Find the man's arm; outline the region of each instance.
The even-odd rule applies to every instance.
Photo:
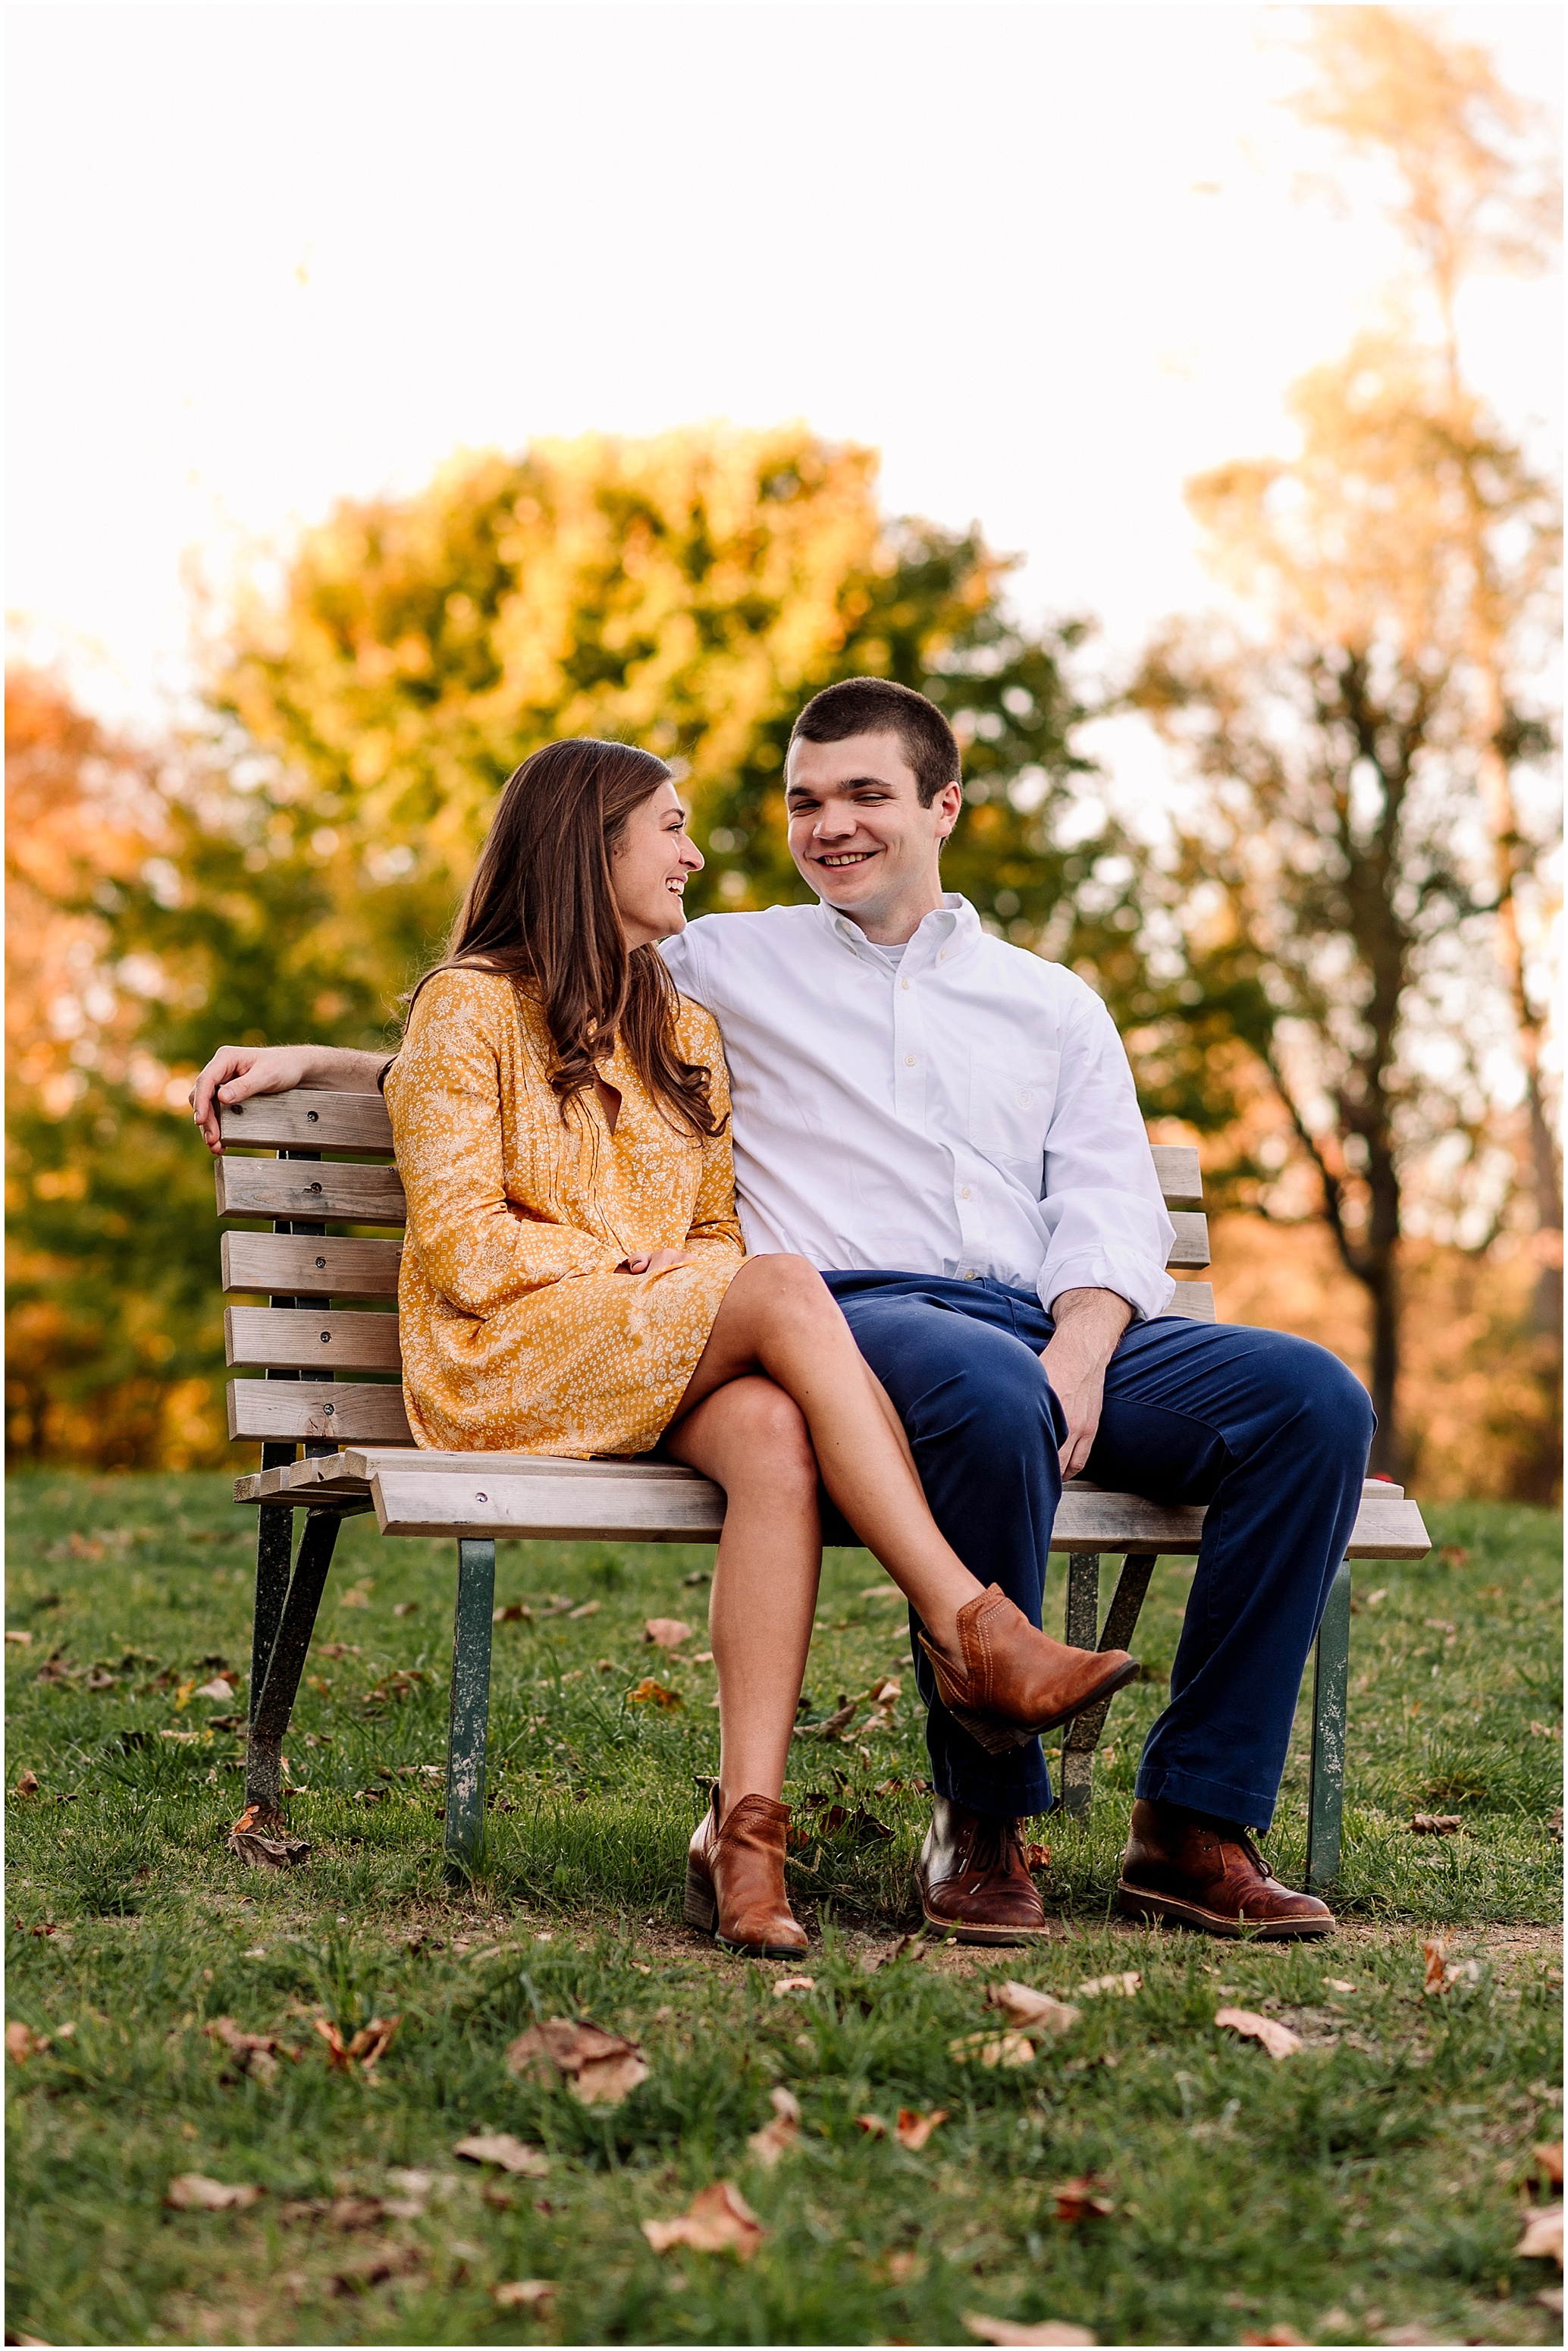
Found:
[[[1112,1290],[1082,1288],[1061,1292],[1051,1306],[1056,1331],[1040,1358],[1068,1420],[1067,1440],[1059,1450],[1063,1478],[1077,1475],[1086,1465],[1101,1417],[1105,1371],[1133,1315],[1129,1303]]]
[[[390,1057],[385,1053],[307,1045],[275,1048],[221,1047],[201,1071],[189,1096],[195,1123],[214,1156],[222,1155],[217,1104],[232,1104],[255,1096],[302,1088],[352,1092],[377,1092],[379,1078]]]

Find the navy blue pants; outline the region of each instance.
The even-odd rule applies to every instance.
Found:
[[[1375,1417],[1364,1388],[1337,1358],[1314,1343],[1271,1331],[1164,1317],[1129,1328],[1107,1370],[1103,1416],[1084,1476],[1100,1485],[1164,1502],[1209,1505],[1166,1707],[1145,1742],[1136,1793],[1262,1829],[1272,1817],[1302,1672],[1356,1515]],[[983,1584],[994,1582],[1040,1625],[1050,1538],[1061,1486],[1058,1450],[1065,1423],[1039,1358],[1054,1328],[1036,1296],[996,1282],[880,1271],[826,1274],[861,1348],[903,1417],[933,1514],[947,1540]],[[912,1642],[936,1792],[982,1813],[1018,1817],[1047,1811],[1055,1800],[1039,1740],[999,1758],[988,1755],[942,1706],[911,1614]],[[827,1541],[852,1539],[841,1523],[824,1527]]]

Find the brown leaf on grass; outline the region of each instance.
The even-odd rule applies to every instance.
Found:
[[[1081,2020],[1082,2010],[1050,1994],[1012,1980],[989,1986],[986,1994],[986,2004],[1002,2011],[1011,2022],[1021,2027],[1037,2028],[1057,2033],[1068,2031]]]
[[[1030,1872],[1050,1870],[1051,1864],[1051,1851],[1050,1845],[1030,1839],[1026,1847],[1026,1866]]]
[[[232,1828],[227,1838],[228,1850],[248,1865],[277,1872],[306,1864],[311,1848],[307,1841],[285,1834],[277,1834],[272,1832],[283,1825],[275,1815],[267,1815],[260,1805],[247,1805]]]
[[[215,1677],[207,1682],[197,1686],[193,1692],[193,1697],[214,1699],[223,1704],[235,1695],[235,1686],[225,1678]]]
[[[685,1704],[681,1695],[652,1677],[645,1677],[626,1693],[626,1703],[630,1705],[651,1704],[665,1711],[678,1709]]]
[[[1553,2185],[1561,2188],[1563,2181],[1563,2141],[1553,2142],[1532,2147],[1531,2154],[1539,2168],[1543,2171]]]
[[[819,1723],[811,1725],[797,1724],[793,1735],[798,1738],[811,1738],[829,1741],[837,1740],[843,1735],[859,1709],[860,1700],[841,1698],[838,1708]]]
[[[1299,2052],[1302,2045],[1300,2036],[1286,2026],[1267,2016],[1233,2007],[1225,2007],[1216,2011],[1216,2026],[1235,2032],[1239,2036],[1258,2040],[1272,2059],[1281,2060]]]
[[[694,1628],[679,1620],[664,1617],[653,1617],[644,1621],[644,1641],[665,1649],[674,1649],[692,1637]]]
[[[1065,2321],[1047,2321],[1029,2325],[977,2314],[964,2314],[963,2324],[977,2339],[998,2346],[1094,2346],[1098,2339],[1092,2331]]]
[[[557,2018],[529,2028],[508,2046],[506,2064],[513,2074],[546,2082],[562,2078],[572,2094],[584,2105],[619,2105],[650,2073],[638,2044],[588,2022]]]
[[[799,2142],[800,2112],[798,2101],[789,2090],[779,2086],[770,2091],[769,2097],[775,2118],[747,2137],[747,2146],[755,2158],[769,2169]]]
[[[1300,2334],[1287,2324],[1278,2323],[1266,2331],[1243,2332],[1240,2339],[1243,2344],[1264,2346],[1302,2346],[1310,2339]]]
[[[17,1629],[6,1630],[5,1636],[5,1644],[27,1646],[32,1644],[34,1636],[31,1631]]]
[[[982,2031],[959,2037],[949,2043],[949,2053],[961,2064],[977,2063],[988,2068],[1022,2066],[1032,2063],[1036,2053],[1032,2043],[1020,2032],[1014,2032],[997,2034]]]
[[[1091,1998],[1107,1995],[1133,1998],[1143,1987],[1143,1977],[1138,1970],[1126,1970],[1082,1980],[1074,1987],[1079,1997]]]
[[[645,2220],[641,2229],[654,2252],[662,2253],[679,2244],[699,2252],[733,2251],[740,2261],[749,2261],[767,2232],[737,2188],[721,2180],[698,2192],[685,2214],[669,2221]]]
[[[36,1773],[29,1768],[23,1771],[16,1784],[15,1793],[24,1798],[28,1798],[37,1794],[39,1783]]]
[[[871,1703],[879,1707],[889,1707],[898,1700],[902,1694],[902,1680],[896,1676],[888,1675],[882,1677],[869,1692]]]
[[[580,1604],[570,1608],[566,1613],[570,1620],[583,1620],[600,1612],[602,1604],[598,1599],[591,1599]]]
[[[869,2137],[879,2138],[886,2136],[888,2128],[886,2122],[876,2115],[867,2112],[855,2117],[857,2127]]]
[[[1459,1832],[1463,1825],[1462,1816],[1449,1814],[1443,1815],[1416,1813],[1411,1817],[1410,1827],[1411,1833],[1419,1835],[1448,1835]]]
[[[193,2173],[175,2177],[169,2181],[163,2202],[172,2209],[182,2210],[224,2210],[243,2209],[256,2201],[265,2191],[258,2185],[221,2182],[200,2174]]]
[[[236,2059],[242,2072],[264,2082],[269,2082],[277,2075],[278,2053],[294,2054],[293,2051],[287,2051],[277,2036],[246,2032],[239,2028],[231,2017],[224,2016],[207,2022],[203,2029],[207,2035],[215,2039]]]
[[[394,1617],[400,1618],[409,1616],[417,1612],[419,1604],[414,1600],[394,1604],[393,1612]]]
[[[887,2283],[896,2286],[918,2281],[925,2273],[927,2262],[925,2257],[911,2249],[901,2249],[889,2252],[883,2265]]]
[[[1561,2269],[1563,2264],[1563,2206],[1559,2202],[1542,2208],[1528,2216],[1520,2240],[1513,2251],[1516,2259],[1554,2259]]]
[[[416,2246],[391,2246],[362,2253],[350,2260],[328,2281],[328,2293],[339,2296],[360,2293],[395,2277],[411,2274],[423,2266],[424,2253]]]
[[[1452,1568],[1462,1567],[1469,1562],[1470,1554],[1469,1548],[1456,1544],[1448,1544],[1440,1547],[1437,1556],[1440,1563]]]
[[[390,2045],[401,2022],[401,2015],[386,2019],[372,2017],[366,2025],[346,2039],[339,2026],[321,2015],[313,2020],[314,2028],[327,2044],[330,2070],[351,2074],[358,2064],[367,2080],[373,2077],[373,2070]]]
[[[894,2128],[894,2134],[900,2145],[910,2151],[919,2151],[926,2143],[936,2129],[947,2119],[949,2110],[937,2108],[925,2113],[900,2107]]]
[[[1439,1996],[1460,1982],[1479,1980],[1480,1968],[1475,1959],[1450,1963],[1446,1960],[1446,1945],[1440,1941],[1428,1941],[1422,1944],[1425,1966],[1424,1996]]]
[[[49,2046],[51,2035],[38,2035],[23,2022],[17,2020],[8,2022],[5,2028],[5,2045],[7,2056],[18,2064],[26,2062]]]
[[[805,1975],[780,1976],[772,1982],[772,1996],[780,1997],[798,1991],[810,1991],[816,1989],[815,1979]]]
[[[455,2144],[453,2152],[459,2159],[477,2165],[494,2166],[512,2174],[541,2178],[548,2176],[550,2166],[542,2150],[505,2132],[474,2134]]]
[[[1073,2179],[1052,2187],[1048,2191],[1054,2200],[1056,2219],[1069,2225],[1077,2225],[1088,2220],[1108,2217],[1114,2209],[1113,2201],[1103,2194],[1104,2183],[1099,2176],[1092,2174]]]
[[[555,2282],[538,2279],[502,2282],[492,2288],[492,2297],[500,2308],[537,2310],[543,2314],[559,2292]]]
[[[504,1624],[531,1621],[533,1611],[525,1604],[507,1604],[493,1610],[492,1624]]]

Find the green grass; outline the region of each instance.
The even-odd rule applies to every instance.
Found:
[[[1107,2343],[1233,2343],[1285,2324],[1312,2341],[1362,2342],[1413,2324],[1449,2343],[1555,2340],[1543,2263],[1513,2260],[1533,2142],[1560,2136],[1557,1804],[1561,1802],[1557,1521],[1545,1512],[1479,1505],[1430,1512],[1435,1538],[1465,1556],[1358,1571],[1342,1936],[1301,1949],[1134,1933],[1107,1911],[1141,1737],[1159,1704],[1190,1576],[1175,1562],[1157,1569],[1137,1646],[1156,1676],[1117,1699],[1088,1823],[1044,1825],[1060,1937],[1037,1951],[892,1953],[909,1927],[925,1761],[900,1609],[859,1596],[876,1573],[865,1553],[831,1553],[808,1679],[815,1716],[901,1667],[894,1728],[861,1743],[799,1742],[793,1787],[869,1810],[892,1835],[813,1839],[793,1865],[814,1990],[775,1997],[778,1971],[720,1957],[680,1926],[682,1851],[716,1754],[712,1667],[640,1646],[647,1614],[703,1622],[705,1552],[664,1547],[501,1547],[497,1599],[597,1601],[595,1612],[497,1628],[488,1850],[480,1877],[455,1895],[442,1879],[438,1784],[380,1771],[442,1762],[453,1573],[449,1545],[381,1542],[364,1520],[346,1529],[290,1742],[292,1826],[314,1844],[309,1867],[279,1878],[242,1870],[223,1843],[240,1800],[239,1745],[185,1686],[248,1661],[251,1522],[215,1478],[68,1479],[13,1479],[8,1624],[34,1638],[8,1647],[10,1784],[32,1769],[38,1795],[9,1795],[8,2015],[55,2039],[10,2074],[10,2327],[54,2342],[966,2342],[965,2313],[1077,2321]],[[506,2045],[538,2014],[584,2016],[642,2041],[652,2075],[620,2108],[595,2110],[506,2072]],[[1082,2023],[1018,2070],[961,2067],[948,2043],[986,2022],[985,1984],[1009,1975],[1067,1995],[1086,1976],[1140,1968],[1137,1997],[1084,2001]],[[755,2258],[652,2252],[637,2227],[724,2177],[737,2181],[769,2232]],[[373,2085],[330,2071],[314,2018],[352,2027],[376,2012],[402,2020]],[[454,2161],[454,2141],[489,2126],[546,2149],[549,2179],[498,2181]],[[345,2230],[311,2200],[400,2195],[397,2168],[434,2173],[423,2209]],[[268,2083],[245,2076],[203,2022],[225,2015],[298,2049]],[[1222,2000],[1280,2015],[1308,2044],[1281,2064],[1213,2025]],[[166,2210],[168,2179],[187,2170],[267,2190],[239,2214]],[[1299,1876],[1304,1840],[1304,1708],[1270,1854]],[[800,2098],[801,2138],[771,2172],[747,2151],[779,2084]],[[918,2154],[861,2132],[855,2116],[941,2105],[950,2116]],[[1421,1942],[1436,1928],[1478,1970],[1440,1999],[1423,1998]],[[1055,2219],[1051,2184],[1092,2171],[1115,2210],[1078,2228]],[[497,2307],[497,2282],[555,2281],[543,2317]],[[650,1672],[683,1697],[678,1710],[625,1706],[622,1693]],[[1458,1837],[1412,1837],[1411,1810],[1458,1813]]]

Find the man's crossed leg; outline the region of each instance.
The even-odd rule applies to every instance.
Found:
[[[1322,1932],[1333,1924],[1325,1906],[1273,1882],[1245,1834],[1271,1821],[1302,1671],[1356,1514],[1374,1418],[1365,1391],[1336,1357],[1311,1343],[1269,1331],[1164,1317],[1128,1329],[1108,1367],[1101,1422],[1084,1475],[1105,1488],[1209,1508],[1166,1708],[1145,1740],[1120,1896],[1123,1908],[1235,1934],[1244,1917],[1266,1934]],[[1054,1327],[1034,1295],[992,1282],[881,1271],[826,1275],[863,1352],[904,1419],[936,1523],[973,1573],[1040,1623],[1050,1534],[1061,1489],[1061,1416],[1040,1360]],[[1001,1756],[987,1754],[942,1706],[927,1658],[915,1640],[915,1674],[926,1710],[936,1815],[920,1867],[926,1917],[973,1939],[1005,1940],[1043,1929],[1043,1911],[1025,1863],[1019,1825],[1054,1801],[1039,1740]]]

